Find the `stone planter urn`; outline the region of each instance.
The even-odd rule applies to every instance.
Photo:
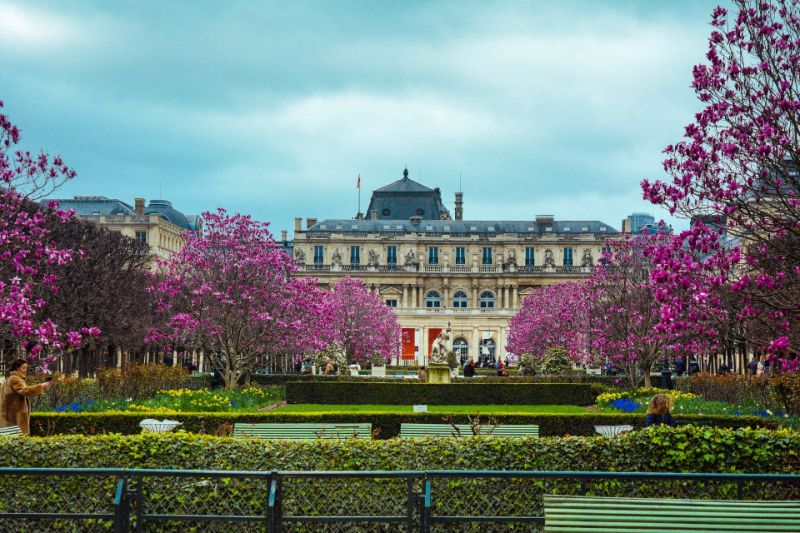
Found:
[[[373,365],[371,368],[371,375],[377,377],[385,377],[386,375],[386,366],[379,366]]]

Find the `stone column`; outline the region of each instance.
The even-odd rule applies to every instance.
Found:
[[[497,349],[498,357],[503,357],[504,359],[507,354],[506,351],[506,327],[501,327],[498,336],[498,342]]]
[[[480,341],[480,333],[478,327],[473,327],[472,340],[470,347],[469,353],[474,353],[475,355],[469,357],[475,359],[476,363],[480,355],[480,351],[479,347]]]
[[[478,290],[477,286],[473,286],[472,289],[472,305],[471,307],[476,309],[479,308],[478,291]]]
[[[403,284],[402,288],[401,303],[401,307],[406,308],[407,306],[408,298],[407,294],[408,292],[408,288],[407,284]]]
[[[512,286],[512,294],[513,308],[517,309],[518,307],[519,309],[519,299],[518,286]]]
[[[504,308],[508,308],[509,309],[512,307],[510,301],[509,297],[510,293],[509,287],[507,284],[504,288]]]

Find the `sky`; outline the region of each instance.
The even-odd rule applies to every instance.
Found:
[[[274,234],[294,227],[293,217],[353,218],[358,210],[357,175],[362,177],[361,206],[365,210],[372,190],[399,179],[406,164],[411,178],[431,187],[441,187],[444,203],[452,211],[455,191],[464,190],[464,219],[531,220],[538,214],[553,214],[557,220],[599,220],[619,229],[621,219],[635,211],[649,212],[681,229],[689,224],[642,200],[640,180],[664,178],[662,148],[681,139],[684,127],[701,107],[690,87],[692,66],[704,60],[713,2],[698,0],[643,1],[429,2],[321,1],[71,1],[0,0],[0,97],[10,118],[22,129],[24,149],[60,154],[79,174],[52,196],[100,195],[133,203],[133,197],[170,200],[177,209],[189,215],[221,207],[270,222]]]

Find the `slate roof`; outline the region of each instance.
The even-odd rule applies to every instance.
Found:
[[[196,230],[196,216],[193,224],[187,216],[173,208],[171,202],[166,200],[151,200],[145,208],[143,212],[147,215],[152,214],[158,214],[168,221],[183,229],[192,231]]]
[[[58,199],[59,208],[66,211],[73,210],[80,216],[137,216],[134,207],[118,199],[111,199],[100,196],[78,196],[71,199]],[[193,215],[187,216],[173,208],[171,202],[164,200],[151,200],[144,210],[144,215],[156,214],[168,221],[185,230],[196,231],[199,217]]]
[[[489,221],[422,220],[420,224],[414,225],[408,220],[366,220],[344,219],[325,219],[317,223],[307,231],[311,233],[334,232],[362,232],[366,233],[385,232],[422,233],[530,233],[534,234],[557,233],[618,233],[618,230],[600,221],[555,221],[548,223],[529,221]],[[551,226],[551,230],[546,229]]]
[[[408,219],[413,216],[418,216],[427,220],[440,220],[445,213],[449,218],[449,212],[442,203],[440,189],[431,189],[409,178],[407,168],[403,173],[403,178],[373,191],[365,216],[370,217],[370,212],[375,211],[378,218],[387,220],[396,219]]]
[[[110,199],[100,196],[93,196],[91,197],[76,197],[72,199],[59,199],[55,200],[59,205],[59,209],[66,211],[73,210],[80,216],[136,216],[134,208],[130,205],[117,199]]]

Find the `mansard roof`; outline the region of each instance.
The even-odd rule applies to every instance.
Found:
[[[101,196],[77,196],[71,199],[58,199],[59,209],[66,211],[73,210],[79,216],[138,216],[133,206],[117,199],[111,199]],[[164,200],[151,200],[144,210],[144,215],[156,214],[165,220],[174,224],[184,230],[196,231],[199,223],[199,217],[194,215],[185,215],[181,212],[173,208],[171,202]]]
[[[327,219],[318,222],[307,231],[311,233],[340,232],[378,233],[382,232],[403,233],[525,233],[537,234],[558,233],[604,233],[609,234],[618,233],[618,230],[600,221],[554,221],[550,222],[520,221],[421,220],[419,224],[412,224],[410,220],[387,220]]]
[[[437,188],[431,189],[409,178],[407,168],[403,173],[403,178],[373,191],[367,211],[367,218],[374,211],[378,219],[386,220],[395,219],[408,219],[414,215],[426,220],[437,220],[450,218],[450,214],[441,200],[441,191]]]

